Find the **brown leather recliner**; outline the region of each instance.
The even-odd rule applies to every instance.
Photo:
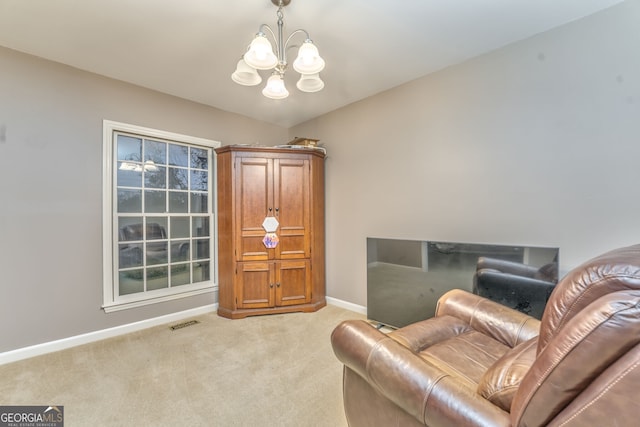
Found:
[[[591,260],[568,273],[555,288],[548,302],[541,321],[482,297],[460,290],[452,290],[440,298],[434,317],[385,334],[364,321],[345,321],[334,330],[331,338],[335,354],[344,364],[343,394],[346,416],[350,427],[451,426],[637,426],[640,413],[640,400],[637,394],[640,382],[640,245],[612,251]]]

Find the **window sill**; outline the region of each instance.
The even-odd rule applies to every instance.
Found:
[[[141,300],[113,302],[107,303],[102,306],[102,308],[106,313],[110,313],[145,306],[179,299],[202,294],[211,293],[213,294],[217,290],[217,286],[212,285],[204,288],[196,289],[179,293],[161,296],[153,298],[149,298]]]

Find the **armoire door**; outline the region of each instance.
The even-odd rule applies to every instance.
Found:
[[[282,158],[274,160],[274,205],[279,226],[278,231],[279,243],[276,249],[276,259],[295,259],[310,258],[310,194],[309,188],[310,170],[309,159],[292,159]]]
[[[267,215],[276,216],[273,204],[273,160],[268,158],[238,157],[235,162],[236,186],[236,198],[235,202],[236,220],[236,252],[235,256],[238,261],[266,260],[274,257],[263,243],[265,231],[262,225]]]
[[[276,281],[275,266],[273,262],[242,262],[237,264],[235,291],[237,300],[236,302],[237,308],[245,309],[256,308],[264,308],[273,307],[275,303],[275,291]]]
[[[311,299],[311,279],[310,264],[309,260],[285,260],[276,263],[276,273],[275,302],[276,306],[284,306],[308,303]]]

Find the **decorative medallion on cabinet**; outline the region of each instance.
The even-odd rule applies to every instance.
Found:
[[[277,148],[236,146],[230,145],[216,149],[217,158],[218,236],[219,315],[232,319],[255,315],[300,311],[311,312],[325,306],[324,187],[324,153],[319,150],[304,148]]]

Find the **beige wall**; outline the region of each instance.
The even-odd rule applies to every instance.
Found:
[[[290,135],[320,138],[327,149],[327,295],[366,306],[366,237],[379,237],[560,247],[561,270],[566,271],[585,259],[615,247],[640,242],[640,30],[640,1],[628,1],[616,7],[374,96],[291,129]]]
[[[102,216],[102,120],[106,119],[221,141],[224,144],[261,142],[267,145],[281,144],[289,138],[286,129],[112,80],[6,49],[0,48],[0,323],[0,352],[107,328],[214,303],[214,296],[210,294],[108,314],[102,311]]]

